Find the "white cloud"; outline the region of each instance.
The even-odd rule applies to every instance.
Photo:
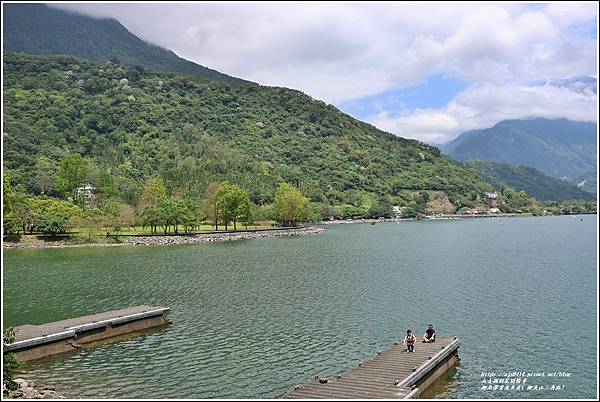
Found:
[[[334,103],[356,99],[415,84],[432,74],[441,74],[470,82],[470,86],[444,107],[437,109],[400,110],[403,105],[371,117],[369,121],[381,128],[399,135],[434,142],[445,142],[465,130],[489,126],[502,119],[533,116],[566,118],[596,121],[597,96],[585,97],[564,89],[549,87],[527,88],[527,81],[556,77],[597,74],[597,40],[590,34],[597,26],[598,5],[591,3],[518,4],[514,3],[410,4],[387,3],[367,4],[232,3],[164,4],[79,4],[53,5],[104,17],[115,17],[134,33],[143,39],[170,49],[185,58],[226,73],[267,85],[284,86],[302,90],[315,98]]]
[[[564,117],[578,121],[596,121],[597,111],[597,95],[584,95],[563,87],[539,86],[497,85],[492,83],[474,84],[462,92],[445,106],[438,109],[418,109],[393,117],[387,113],[380,113],[366,119],[379,128],[407,138],[415,138],[431,143],[443,143],[451,140],[462,132],[478,128],[489,127],[502,120],[535,117],[558,118]]]
[[[573,25],[595,23],[598,14],[597,7],[591,4],[554,4],[533,9],[517,4],[300,4],[296,3],[276,4],[206,4],[81,4],[53,5],[94,15],[116,17],[134,33],[144,39],[171,49],[181,56],[220,71],[268,85],[278,85],[300,89],[316,98],[331,102],[350,100],[411,84],[433,73],[451,74],[463,80],[494,83],[535,78],[595,73],[597,40],[582,35],[570,29]]]

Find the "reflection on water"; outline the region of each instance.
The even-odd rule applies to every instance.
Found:
[[[425,390],[419,394],[419,399],[445,399],[452,398],[457,389],[457,384],[459,380],[457,368],[460,364],[460,361],[459,361],[451,367]],[[459,353],[460,355],[460,348]]]
[[[440,336],[458,336],[462,340],[460,365],[456,369],[455,386],[438,391],[454,398],[593,398],[596,392],[596,299],[596,216],[586,216],[584,221],[570,217],[520,218],[505,219],[499,226],[494,219],[454,221],[418,221],[371,225],[329,225],[325,234],[301,237],[264,239],[181,246],[88,248],[53,250],[11,250],[4,252],[4,324],[42,323],[136,305],[161,305],[171,307],[172,326],[159,331],[29,365],[27,373],[43,382],[60,385],[68,395],[83,397],[162,398],[274,398],[317,375],[330,376],[342,372],[375,355],[411,328],[420,335],[431,322]],[[560,381],[566,388],[558,393],[542,390],[519,395],[503,392],[481,392],[481,371],[566,371],[574,375]],[[589,335],[574,342],[572,334],[583,331]]]

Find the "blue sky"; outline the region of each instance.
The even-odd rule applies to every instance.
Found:
[[[428,77],[422,82],[417,83],[398,89],[388,90],[378,94],[354,100],[340,102],[337,106],[339,109],[359,119],[363,120],[381,112],[387,111],[390,117],[397,117],[400,113],[414,110],[418,108],[439,108],[445,105],[468,86],[468,82],[453,78],[440,75],[433,75]]]

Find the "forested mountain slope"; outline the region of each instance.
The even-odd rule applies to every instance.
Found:
[[[530,167],[502,163],[489,161],[482,161],[474,160],[461,162],[466,166],[477,169],[480,174],[481,179],[493,185],[497,190],[501,190],[505,188],[510,188],[521,191],[525,191],[530,195],[542,201],[560,201],[572,199],[595,200],[596,196],[588,192],[584,191],[575,185],[564,180],[554,177],[546,175],[538,170]]]
[[[97,179],[95,173],[107,167],[115,178],[121,199],[135,205],[145,179],[158,175],[164,178],[170,190],[196,197],[201,197],[210,181],[229,179],[248,190],[254,202],[260,204],[272,201],[277,182],[292,182],[314,201],[329,204],[361,204],[383,196],[401,205],[417,191],[437,190],[446,192],[453,203],[459,207],[480,204],[482,193],[492,188],[480,180],[476,171],[460,167],[440,155],[438,149],[418,141],[403,139],[356,120],[333,107],[294,90],[205,80],[191,75],[161,74],[111,63],[98,64],[68,56],[38,56],[4,53],[4,166],[12,177],[12,183],[30,193],[39,194],[41,182],[49,183],[45,191],[52,196],[52,177],[59,163],[68,153],[78,153],[88,158],[91,166],[90,181]]]
[[[454,140],[442,147],[444,153],[456,159],[463,160],[484,160],[530,166],[552,176],[562,178],[571,179],[596,171],[597,128],[595,123],[570,121],[566,119],[554,119],[537,118],[522,120],[510,120],[502,121],[490,128],[470,131],[461,135]]]
[[[106,18],[94,18],[49,7],[43,4],[14,4],[3,4],[3,34],[4,50],[42,55],[71,55],[103,63],[109,60],[117,59],[122,64],[128,66],[140,65],[146,68],[164,72],[191,73],[205,78],[239,83],[245,81],[216,71],[181,58],[171,51],[145,42],[131,33],[118,20]]]

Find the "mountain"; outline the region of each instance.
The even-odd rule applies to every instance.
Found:
[[[98,19],[49,7],[43,4],[20,4],[12,3],[3,5],[3,36],[4,50],[42,55],[62,54],[75,56],[103,63],[109,60],[118,60],[120,64],[127,66],[139,65],[157,71],[195,74],[208,79],[219,80],[235,83],[246,82],[181,58],[171,51],[145,42],[131,33],[115,19]]]
[[[571,183],[575,185],[579,188],[585,191],[593,194],[597,194],[597,176],[596,172],[590,172],[571,180]]]
[[[566,88],[573,92],[578,93],[585,96],[590,96],[597,95],[597,79],[593,77],[589,76],[575,76],[577,77],[565,78],[559,78],[549,79],[545,80],[538,84],[538,86],[549,86],[561,88]]]
[[[261,204],[272,202],[277,182],[294,183],[314,201],[325,204],[365,206],[384,196],[395,205],[404,205],[413,200],[415,192],[436,192],[436,198],[443,192],[455,206],[481,205],[481,195],[492,187],[481,181],[475,171],[458,166],[440,154],[439,149],[415,140],[403,139],[355,119],[324,103],[295,90],[251,84],[232,85],[223,81],[210,81],[196,76],[160,73],[108,63],[99,64],[68,56],[35,56],[8,52],[4,54],[4,166],[11,178],[11,184],[38,195],[41,181],[51,183],[60,162],[69,153],[79,153],[89,160],[92,182],[103,169],[110,170],[122,199],[134,205],[146,179],[160,174],[171,191],[201,198],[209,182],[228,179],[248,190],[254,203]],[[52,189],[46,186],[47,193],[53,196]]]
[[[597,139],[596,134],[597,128],[595,123],[570,121],[566,119],[556,119],[534,118],[534,119],[502,121],[490,128],[475,130],[463,134],[442,147],[444,153],[458,160],[486,160],[534,167],[548,175],[560,178],[572,179],[591,172],[596,172]]]
[[[507,188],[523,191],[536,198],[543,201],[560,201],[572,199],[595,200],[596,196],[588,192],[584,191],[575,185],[564,180],[546,175],[538,170],[530,167],[488,161],[473,160],[460,162],[463,166],[473,168],[479,172],[481,179],[493,185],[495,189],[500,190]]]

